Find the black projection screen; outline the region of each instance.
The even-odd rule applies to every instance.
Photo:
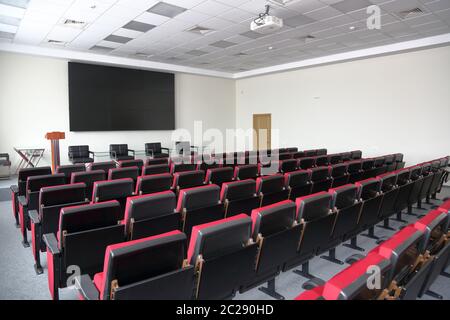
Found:
[[[69,62],[68,70],[69,78],[69,103],[70,131],[107,131],[142,130],[175,130],[175,107],[174,74],[148,71],[78,63]]]

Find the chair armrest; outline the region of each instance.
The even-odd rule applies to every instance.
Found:
[[[117,154],[116,151],[110,151],[110,157],[112,154],[112,156],[115,160],[117,158]]]
[[[18,186],[16,185],[11,185],[10,188],[11,192],[16,193],[20,192],[19,191]]]
[[[92,151],[88,151],[89,155],[90,154],[94,157],[95,157],[95,153]]]
[[[38,214],[37,210],[30,210],[28,213],[31,220],[31,224],[32,223],[36,225],[40,224],[40,220],[39,213]]]
[[[161,150],[166,150],[168,154],[169,152],[170,154],[170,152],[169,148],[161,147]]]
[[[49,250],[52,255],[56,255],[60,254],[60,249],[59,249],[57,240],[54,233],[49,233],[44,235],[43,234],[43,239],[46,245],[47,249],[48,250]]]
[[[135,155],[135,150],[129,149],[127,151],[132,153],[133,155],[134,157]]]
[[[19,196],[18,199],[19,205],[21,205],[25,207],[26,205],[27,207],[27,200],[25,196]]]
[[[93,282],[89,275],[82,275],[75,278],[75,285],[82,297],[86,300],[99,300],[99,292],[93,283]]]

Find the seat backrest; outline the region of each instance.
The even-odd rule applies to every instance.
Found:
[[[396,173],[389,173],[378,176],[378,177],[381,181],[381,191],[386,192],[392,190],[397,184],[397,179],[398,177]]]
[[[395,160],[395,155],[391,154],[393,155],[388,155],[384,156],[386,166],[387,165],[388,165],[392,164]]]
[[[256,189],[258,194],[264,194],[266,195],[282,191],[285,189],[285,185],[284,176],[280,174],[276,174],[274,175],[261,177],[257,178],[256,185]]]
[[[259,169],[257,164],[247,164],[249,165],[244,165],[236,166],[234,169],[234,180],[238,180],[255,179],[258,177],[259,173]]]
[[[296,213],[296,206],[294,202],[289,200],[286,200],[281,202],[253,210],[251,215],[253,228],[252,229],[253,239],[256,240],[259,233],[264,237],[289,229],[294,225]]]
[[[110,245],[106,248],[105,255],[105,260],[103,270],[103,286],[100,290],[100,299],[109,299],[111,294],[111,283],[115,280],[119,283],[121,287],[129,285],[177,270],[183,267],[183,262],[185,255],[186,235],[177,230],[162,234],[137,240]]]
[[[252,179],[246,179],[248,180],[243,180],[230,182],[226,182],[222,184],[220,199],[223,203],[226,200],[231,201],[235,200],[248,199],[256,196],[256,181]]]
[[[409,169],[401,169],[396,172],[397,174],[397,184],[401,186],[407,184],[410,180],[411,173]]]
[[[305,157],[313,157],[317,156],[317,150],[315,149],[313,150],[306,150],[304,151]]]
[[[351,153],[352,152],[344,152],[340,154],[343,161],[347,161],[352,160]]]
[[[394,161],[397,162],[402,162],[404,158],[404,155],[401,153],[398,153],[394,154]]]
[[[373,168],[374,166],[375,161],[372,159],[365,159],[363,160],[362,161],[362,169],[364,170],[368,170]]]
[[[77,146],[69,146],[68,148],[68,152],[69,158],[89,158],[89,146],[87,145],[81,145]]]
[[[362,158],[362,151],[360,150],[354,150],[356,151],[351,151],[351,155],[352,159],[357,160]]]
[[[126,198],[133,195],[134,191],[134,181],[130,178],[124,178],[122,179],[106,181],[100,181],[94,182],[93,194],[92,198],[93,202],[102,202],[110,200],[121,199]]]
[[[348,163],[347,169],[349,173],[354,173],[359,171],[362,170],[362,162],[359,160],[355,161],[352,161]]]
[[[241,214],[232,217],[204,224],[196,226],[193,228],[189,244],[188,255],[188,260],[194,266],[198,256],[202,255],[203,259],[207,260],[222,256],[239,250],[246,246],[251,237],[252,220],[246,214]]]
[[[107,175],[110,169],[116,168],[116,163],[113,161],[108,161],[104,162],[99,162],[91,163],[87,165],[87,171],[103,170],[105,173]]]
[[[332,196],[332,207],[337,209],[341,209],[349,207],[355,204],[358,198],[358,188],[352,184],[347,185],[331,189],[328,191]]]
[[[157,174],[168,173],[170,172],[170,168],[168,164],[159,164],[155,165],[151,165],[145,166],[142,168],[142,176]]]
[[[216,184],[220,186],[225,182],[229,182],[233,180],[234,173],[234,169],[230,167],[224,167],[222,168],[208,169],[206,175],[205,179],[205,183],[210,184]]]
[[[298,169],[298,160],[296,159],[288,159],[286,160],[281,160],[279,163],[279,172],[284,173],[295,171]]]
[[[361,200],[366,200],[374,198],[380,193],[381,189],[381,180],[373,178],[357,182],[355,184],[358,188],[358,198],[363,199]]]
[[[315,163],[315,158],[313,157],[303,157],[305,158],[301,158],[298,163],[298,167],[301,169],[309,169],[313,167],[314,167]]]
[[[323,156],[327,155],[328,151],[328,150],[324,148],[322,149],[317,149],[317,156]]]
[[[316,168],[312,168],[311,171],[311,181],[316,182],[325,180],[330,177],[329,167],[318,167]]]
[[[204,186],[185,189],[181,190],[178,197],[177,212],[182,212],[184,208],[186,211],[209,207],[214,206],[220,203],[220,187],[216,185],[208,185]]]
[[[340,177],[344,176],[347,172],[347,164],[341,163],[343,164],[336,164],[331,166],[331,175],[333,178]]]
[[[155,158],[153,159],[148,159],[146,160],[146,164],[147,166],[156,165],[168,165],[169,163],[169,158]]]
[[[18,182],[19,196],[25,195],[26,189],[26,185],[28,177],[35,176],[46,175],[50,175],[52,172],[51,167],[35,167],[33,168],[23,168],[19,170],[18,177]]]
[[[205,175],[204,171],[199,170],[195,170],[193,171],[188,171],[175,173],[173,176],[173,180],[172,189],[179,189],[177,190],[200,186],[204,185]]]
[[[26,191],[27,197],[29,196],[29,192],[33,193],[34,192],[39,192],[42,187],[54,186],[66,184],[66,179],[65,175],[61,173],[62,174],[54,174],[35,176],[31,176],[27,178],[26,188],[27,192]]]
[[[384,165],[386,161],[385,157],[378,157],[374,159],[374,167],[378,168],[383,166]]]
[[[126,178],[130,178],[134,181],[136,181],[138,176],[139,176],[139,168],[137,167],[123,167],[125,168],[120,168],[110,169],[108,173],[108,180],[114,180]]]
[[[190,157],[186,159],[180,158],[173,158],[171,163],[170,172],[173,174],[178,172],[191,171],[192,171],[196,169],[196,164],[192,163]]]
[[[84,183],[86,186],[86,198],[91,199],[94,182],[98,181],[102,181],[106,180],[106,175],[104,171],[102,170],[94,170],[96,171],[77,172],[73,173],[71,177],[71,182],[72,184],[77,183]]]
[[[326,216],[330,213],[331,207],[332,197],[329,193],[325,192],[322,192],[302,197],[296,199],[297,212],[296,213],[296,218],[298,222],[305,221],[311,221],[319,219]]]
[[[415,181],[416,180],[420,178],[422,174],[422,170],[421,166],[415,166],[410,168],[410,176],[411,180]]]
[[[85,172],[86,170],[86,168],[84,164],[77,164],[73,165],[69,165],[59,166],[56,168],[56,173],[61,173],[65,175],[67,183],[69,183],[71,178],[71,174],[75,172]]]
[[[302,151],[301,151],[294,153],[293,156],[294,159],[297,159],[305,157],[305,153]]]
[[[114,153],[118,156],[123,156],[128,155],[128,145],[126,144],[111,144],[110,147],[110,152],[116,152]]]
[[[341,162],[342,162],[343,158],[342,160],[342,155],[340,154],[332,154],[327,156],[328,160],[328,163],[332,165],[337,164]]]
[[[317,166],[327,166],[329,164],[328,157],[328,156],[324,155],[326,156],[317,156],[315,162]]]
[[[69,233],[73,233],[107,227],[117,225],[121,215],[121,209],[120,204],[116,201],[108,201],[106,202],[75,206],[62,208],[60,212],[59,231],[60,235],[59,239],[60,247],[62,247],[62,236],[64,232]]]
[[[130,197],[127,200],[125,212],[125,219],[127,226],[132,218],[136,221],[154,218],[165,215],[174,213],[176,208],[176,197],[174,193],[170,191],[161,192],[147,195],[145,195]]]
[[[142,168],[144,164],[142,159],[136,159],[132,160],[122,160],[118,162],[118,168],[134,167],[138,167],[140,169]]]
[[[151,151],[155,154],[157,153],[161,153],[161,143],[159,142],[155,143],[147,143],[145,144],[145,148],[146,152]]]
[[[82,202],[86,200],[86,187],[84,183],[73,183],[73,184],[54,186],[41,188],[39,196],[39,208],[59,205],[69,203],[73,203]]]
[[[284,175],[286,188],[287,187],[294,188],[303,186],[311,182],[311,171],[309,170],[298,170],[293,172],[287,173]]]
[[[149,194],[158,192],[167,191],[171,189],[173,178],[170,173],[164,173],[162,174],[158,174],[138,177],[136,188],[136,194]]]

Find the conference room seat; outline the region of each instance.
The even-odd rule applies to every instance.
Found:
[[[329,164],[329,159],[327,155],[323,155],[325,156],[317,156],[315,160],[316,167],[317,166],[319,167],[324,166],[328,166]]]
[[[318,154],[318,150],[316,149],[312,150],[304,150],[304,157],[314,157],[318,155],[317,152]]]
[[[86,168],[84,164],[74,164],[76,165],[71,165],[57,166],[55,173],[60,174],[64,174],[65,176],[66,184],[69,184],[71,180],[71,174],[77,172],[85,172],[86,170]]]
[[[233,179],[237,181],[240,180],[254,179],[256,180],[259,176],[259,168],[257,164],[248,164],[244,165],[239,165],[234,168],[234,172]]]
[[[302,197],[296,199],[296,221],[303,226],[302,236],[294,258],[287,262],[284,267],[284,271],[296,266],[301,265],[301,270],[294,270],[295,273],[305,277],[315,283],[323,282],[309,272],[309,260],[315,256],[323,248],[325,248],[332,233],[337,212],[332,207],[332,196],[326,192],[321,192],[315,194]]]
[[[397,173],[397,179],[398,193],[395,202],[394,207],[394,211],[397,215],[396,220],[400,222],[407,222],[402,219],[402,214],[404,210],[408,208],[408,199],[411,193],[415,183],[411,179],[411,173],[410,169],[406,168],[407,169],[401,169],[393,173]]]
[[[171,161],[170,166],[170,173],[173,174],[179,172],[189,171],[193,171],[196,170],[196,164],[192,162],[191,157],[187,156],[189,157],[179,157],[171,158],[170,161]]]
[[[248,180],[243,180],[223,183],[221,189],[220,200],[224,205],[224,217],[229,217],[234,216],[238,214],[244,213],[250,215],[253,209],[260,207],[260,199],[256,193],[256,184],[255,180],[251,179],[246,179]]]
[[[156,142],[158,143],[146,143],[145,146],[145,152],[146,156],[150,156],[154,159],[164,158],[168,158],[169,156],[169,150],[168,148],[164,148],[162,147],[160,142]]]
[[[355,151],[351,151],[351,158],[354,160],[358,160],[362,158],[362,151],[360,150],[353,150]]]
[[[358,181],[362,180],[364,172],[362,168],[362,162],[361,160],[357,160],[355,161],[351,161],[347,163],[347,171],[349,175],[348,183],[354,183]]]
[[[89,150],[89,146],[87,145],[81,145],[77,146],[69,146],[68,149],[68,155],[69,161],[73,164],[83,164],[90,163],[94,162],[94,154],[93,152]]]
[[[288,199],[289,195],[289,190],[286,188],[284,176],[280,174],[275,174],[270,176],[265,176],[257,178],[256,183],[256,191],[260,199],[260,205],[261,207],[265,206]]]
[[[161,174],[157,174],[145,176],[140,176],[137,181],[135,195],[142,195],[149,194],[171,190],[173,179],[172,175],[169,173],[163,173]]]
[[[220,163],[214,158],[209,155],[203,154],[199,156],[198,156],[194,159],[194,163],[196,163],[196,170],[201,170],[205,172],[209,169],[213,169],[218,168],[220,167]]]
[[[194,282],[194,267],[188,264],[185,259],[186,251],[186,236],[178,230],[132,241],[109,245],[106,249],[104,256],[104,263],[102,271],[94,275],[94,280],[86,275],[80,276],[78,290],[83,300],[188,300],[192,298]]]
[[[221,187],[223,183],[233,181],[234,175],[234,168],[230,167],[221,167],[223,168],[208,169],[206,173],[205,180],[204,179],[205,184],[213,184],[217,185]]]
[[[62,208],[60,213],[59,226],[57,234],[51,233],[45,234],[43,238],[47,247],[48,283],[50,294],[53,300],[59,300],[59,289],[75,283],[68,281],[70,276],[75,272],[92,276],[102,270],[106,246],[125,241],[125,226],[119,223],[122,218],[122,211],[120,205],[117,201],[107,201],[107,202]]]
[[[386,157],[377,157],[375,158],[374,159],[374,176],[378,176],[387,173],[387,166],[385,165],[386,161]]]
[[[328,164],[333,165],[338,164],[342,162],[343,162],[342,155],[340,154],[330,154],[332,155],[328,155],[327,158]]]
[[[420,165],[416,165],[408,168],[410,171],[410,178],[414,184],[410,193],[408,197],[408,210],[407,214],[412,216],[416,216],[416,214],[412,212],[412,208],[414,204],[418,203],[420,194],[424,180],[424,178],[422,174],[422,168]]]
[[[296,198],[311,194],[312,193],[311,170],[299,170],[294,172],[286,173],[284,176],[285,181],[285,185],[288,190],[289,194],[288,199],[289,199],[295,202]]]
[[[88,172],[89,171],[92,171],[103,170],[105,173],[107,175],[110,169],[113,169],[117,167],[116,162],[112,161],[106,161],[104,162],[96,162],[88,164],[86,168]]]
[[[117,167],[119,168],[138,167],[139,169],[139,171],[141,171],[143,166],[144,166],[144,163],[142,159],[135,159],[131,160],[122,160],[118,161],[118,163]]]
[[[330,175],[333,180],[332,187],[334,188],[342,186],[348,184],[349,180],[349,175],[347,171],[347,164],[343,163],[342,164],[338,164],[332,165],[329,167],[330,173]]]
[[[422,165],[422,169],[421,174],[423,178],[423,181],[421,189],[418,196],[417,202],[417,206],[420,210],[422,207],[423,200],[425,200],[428,196],[430,188],[434,178],[435,173],[433,172],[432,171],[431,164],[429,163],[425,163],[423,164]]]
[[[31,230],[31,227],[29,215],[29,211],[39,209],[39,194],[41,188],[66,184],[66,178],[64,174],[50,174],[48,175],[30,176],[27,178],[25,195],[18,197],[19,211],[19,221],[21,230],[22,238],[22,245],[25,247],[29,247],[29,243],[27,237],[27,230]]]
[[[320,149],[318,149],[316,150],[317,156],[324,156],[328,154],[328,150],[324,148]]]
[[[84,204],[88,204],[89,201],[86,197],[86,189],[84,183],[76,183],[74,184],[46,187],[41,188],[39,196],[39,201],[38,210],[29,210],[29,215],[31,224],[32,246],[32,250],[35,263],[34,267],[37,274],[43,273],[42,267],[40,261],[40,252],[45,252],[46,248],[42,239],[42,235],[49,233],[56,233],[58,229],[60,210],[64,207]]]
[[[331,187],[333,183],[333,180],[330,174],[329,168],[327,167],[318,167],[310,169],[311,175],[312,189],[311,193],[317,193],[323,191],[328,191]]]
[[[126,204],[124,223],[126,227],[126,231],[128,235],[128,240],[134,240],[147,237],[152,236],[179,229],[180,227],[180,215],[176,210],[176,195],[171,191],[164,191],[147,195],[128,197]]]
[[[120,179],[129,178],[133,180],[134,186],[136,185],[137,179],[140,174],[140,171],[138,167],[123,167],[125,168],[120,168],[110,169],[108,173],[108,180],[116,180]]]
[[[220,200],[220,194],[221,190],[219,186],[215,185],[207,185],[205,186],[195,187],[181,190],[178,196],[177,210],[181,215],[181,222],[182,226],[181,230],[189,237],[190,237],[193,226],[202,224],[218,220],[223,219],[224,215],[224,208],[222,203]]]
[[[193,228],[190,240],[187,258],[190,264],[195,266],[197,276],[195,288],[195,298],[201,300],[215,300],[228,299],[232,298],[235,294],[246,282],[254,272],[255,266],[255,258],[257,254],[258,247],[253,241],[251,236],[252,228],[252,222],[251,218],[244,214],[233,217],[198,225]]]
[[[292,153],[279,153],[278,156],[278,160],[281,161],[292,159],[293,155]],[[277,155],[275,154],[270,155],[273,157],[275,157],[275,159],[277,159]]]
[[[130,149],[129,149],[127,144],[111,144],[109,150],[111,159],[116,161],[125,160],[133,160],[135,157],[135,151]],[[132,155],[129,154],[131,153]]]
[[[286,152],[289,153],[293,153],[298,152],[298,147],[288,147],[287,149],[286,147]]]
[[[154,165],[150,165],[142,167],[141,175],[144,176],[158,174],[166,173],[170,173],[170,168],[168,164],[158,164]]]
[[[18,197],[26,195],[26,186],[28,177],[35,176],[44,175],[48,175],[52,173],[51,168],[49,167],[34,167],[32,168],[21,168],[18,173],[17,185],[12,185],[10,186],[12,202],[12,210],[15,221],[16,227],[20,227],[19,214],[19,206]]]
[[[205,172],[201,170],[195,170],[193,171],[188,171],[175,173],[173,176],[173,181],[171,189],[175,191],[178,196],[180,190],[190,188],[201,186],[205,185]]]
[[[343,162],[346,162],[352,160],[352,157],[351,152],[342,152],[344,153],[340,153],[341,157]]]
[[[368,179],[374,177],[376,177],[376,174],[378,170],[374,165],[375,164],[375,160],[373,159],[364,159],[362,160],[361,161],[361,167],[363,171],[362,176],[362,180]]]
[[[434,174],[433,180],[428,191],[427,198],[426,196],[427,202],[428,204],[432,198],[435,199],[437,193],[440,188],[444,174],[444,170],[441,169],[441,163],[440,159],[434,161],[430,164],[432,165],[431,170]]]
[[[293,157],[294,159],[298,159],[303,158],[305,157],[305,153],[302,151],[300,151],[295,153],[294,152]]]
[[[253,241],[258,244],[258,253],[256,266],[254,274],[248,279],[245,287],[241,292],[246,291],[267,281],[267,287],[262,287],[258,289],[276,299],[284,300],[283,296],[276,292],[275,283],[275,277],[279,275],[282,269],[283,265],[294,257],[301,236],[302,226],[296,222],[296,206],[294,201],[286,200],[278,203],[253,210],[251,215],[252,221],[252,233]]]
[[[120,220],[122,220],[124,216],[125,207],[127,198],[134,195],[134,181],[130,178],[122,178],[122,179],[103,181],[98,181],[94,182],[93,194],[92,195],[92,203],[99,203],[108,201],[115,200],[120,204],[121,210]]]
[[[278,168],[278,172],[283,174],[286,173],[295,171],[299,169],[298,166],[298,160],[296,159],[286,159],[288,160],[283,160],[279,161]]]
[[[304,170],[310,169],[314,167],[315,167],[315,162],[316,158],[312,157],[303,157],[305,158],[300,158],[298,162],[298,168]]]
[[[335,188],[329,190],[328,193],[332,195],[332,202],[331,204],[332,210],[336,212],[336,218],[334,222],[332,231],[328,243],[319,250],[322,252],[329,251],[328,255],[321,257],[324,259],[337,264],[344,264],[344,262],[336,258],[336,247],[347,239],[346,236],[357,228],[360,214],[363,203],[359,197],[358,192],[358,187],[352,184],[347,185]]]
[[[170,159],[168,158],[162,158],[150,159],[150,158],[146,160],[145,164],[146,166],[157,165],[164,165],[162,164],[168,165]]]
[[[381,191],[383,198],[381,206],[379,212],[379,221],[384,221],[382,228],[390,230],[394,230],[389,224],[390,218],[395,212],[395,204],[399,190],[397,183],[398,175],[395,173],[387,173],[376,178],[381,180]]]
[[[404,168],[405,164],[404,159],[404,155],[401,153],[398,153],[394,154],[394,160],[396,164],[396,166],[394,170],[398,170]]]
[[[86,197],[88,200],[92,200],[92,197],[94,182],[98,181],[102,181],[106,180],[106,175],[104,171],[102,170],[93,170],[95,171],[77,172],[72,173],[70,183],[73,184],[80,183],[84,183],[86,187]]]

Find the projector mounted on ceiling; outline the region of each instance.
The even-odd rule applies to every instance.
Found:
[[[266,9],[265,13],[261,13],[256,19],[251,22],[251,30],[262,34],[268,34],[280,29],[283,27],[283,21],[282,19],[275,16],[271,16],[270,13],[270,6],[266,4]]]

